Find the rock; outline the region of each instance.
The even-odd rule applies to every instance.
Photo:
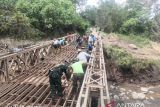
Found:
[[[123,100],[128,100],[129,98],[129,96],[128,98],[125,94],[123,97]]]
[[[112,85],[111,84],[110,88],[113,89],[116,87]]]
[[[142,92],[143,94],[147,94],[149,92]]]
[[[138,96],[136,92],[133,92],[132,95],[133,100],[134,99],[138,99]]]
[[[120,88],[116,87],[114,88],[117,90]]]
[[[122,88],[120,88],[121,93],[122,92],[126,91],[126,89]]]
[[[138,98],[142,100],[145,99],[145,94],[141,93],[138,93]]]
[[[144,87],[141,87],[141,91],[146,92],[148,92],[149,89]]]
[[[109,93],[110,96],[112,96],[112,93]]]
[[[126,97],[127,100],[129,100],[129,97]]]
[[[141,86],[137,85],[138,88]]]
[[[119,100],[119,97],[116,95],[114,95],[114,99],[117,100]]]
[[[150,89],[155,88],[153,86],[149,86],[151,87],[147,87]]]
[[[153,94],[154,92],[153,91],[149,91],[149,93]]]
[[[138,49],[136,45],[134,44],[129,44],[129,47],[132,49]]]
[[[142,101],[146,104],[153,104],[147,100]]]
[[[152,98],[151,96],[150,99],[154,100],[153,96]]]
[[[134,99],[138,99],[142,100],[145,99],[145,94],[141,93],[139,93],[133,92],[132,95],[133,100]]]
[[[123,92],[119,94],[121,95],[119,96],[122,96],[126,94]]]
[[[128,90],[128,92],[133,92],[130,90]]]
[[[130,82],[133,83],[135,81],[132,79],[130,79]]]

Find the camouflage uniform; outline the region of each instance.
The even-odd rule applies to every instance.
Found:
[[[59,66],[53,69],[49,70],[49,79],[51,92],[52,99],[56,93],[57,90],[57,94],[60,96],[64,95],[62,93],[61,76],[63,75],[63,71],[64,72],[67,78],[68,81],[69,79],[69,74],[67,70],[68,67],[65,65],[59,65]]]

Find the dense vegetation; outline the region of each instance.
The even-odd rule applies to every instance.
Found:
[[[135,69],[139,69],[139,70],[136,71],[140,71],[140,69],[143,69],[147,68],[148,67],[155,62],[152,62],[154,61],[148,60],[137,59],[130,54],[125,50],[119,47],[115,46],[108,46],[107,49],[107,56],[111,58],[113,58],[113,59],[119,68],[123,70],[129,69],[131,70],[137,68]]]
[[[40,37],[58,34],[59,35],[61,35],[70,31],[78,31],[84,33],[87,28],[89,24],[76,12],[76,4],[80,4],[79,0],[0,0],[0,31],[1,37],[7,36],[11,36],[15,38],[27,39],[28,38]]]
[[[122,5],[116,4],[117,3],[113,0],[101,0],[99,5],[98,7],[88,6],[86,10],[82,12],[81,13],[82,17],[90,21],[89,22],[93,25],[97,25],[98,26],[107,33],[114,32],[120,33],[128,35],[132,34],[133,35],[139,35],[148,37],[153,39],[160,40],[160,5],[155,3],[159,0],[127,0],[125,4],[126,5]]]

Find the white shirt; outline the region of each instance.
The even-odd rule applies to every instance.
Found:
[[[87,57],[91,57],[91,55],[90,55],[85,52],[81,52],[77,55],[77,59],[80,61],[84,61],[82,62],[87,63]]]
[[[22,50],[22,49],[17,48],[13,48],[12,47],[11,52],[18,52]]]
[[[93,40],[92,36],[89,36],[88,41],[89,42],[93,42]]]
[[[59,41],[57,40],[55,40],[53,44],[55,45],[59,44]]]

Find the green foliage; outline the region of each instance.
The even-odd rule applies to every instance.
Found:
[[[128,53],[123,49],[116,46],[108,46],[106,52],[107,50],[107,54],[110,58],[114,59],[119,68],[123,71],[128,71],[129,73],[129,69],[130,70],[140,71],[148,67],[153,64],[154,64],[154,61],[146,60],[137,59],[133,58],[131,54]]]
[[[124,22],[121,28],[121,32],[127,34],[133,33],[136,32],[136,28],[138,27],[139,20],[136,18],[130,18],[130,19]]]
[[[31,33],[30,32],[30,25],[28,17],[24,16],[26,15],[19,12],[14,12],[14,13],[7,15],[4,14],[0,15],[0,32],[5,35],[11,35],[15,38],[23,38],[23,39],[28,37],[29,38]]]
[[[0,10],[10,11],[14,11],[14,7],[16,2],[18,1],[16,0],[0,0]]]
[[[35,38],[32,36],[38,37],[38,35],[41,37],[46,33],[49,34],[54,34],[51,32],[59,32],[59,34],[62,32],[66,32],[70,31],[77,30],[83,33],[84,33],[89,25],[87,21],[83,20],[80,15],[76,12],[76,8],[74,2],[75,1],[69,0],[1,0],[0,3],[0,9],[1,7],[0,14],[0,32],[4,35],[15,35],[15,38],[26,38],[26,36]],[[81,2],[81,0],[77,0],[76,2]]]
[[[128,35],[118,34],[118,37],[123,40],[128,41],[130,43],[136,44],[137,46],[142,47],[149,45],[150,45],[150,40],[144,35],[145,36],[139,35]]]
[[[155,15],[155,17],[157,21],[155,25],[155,21],[151,19],[151,12],[153,13],[151,9],[156,0],[148,2],[147,2],[144,0],[128,0],[126,1],[126,5],[122,6],[118,5],[114,0],[101,0],[99,5],[98,8],[94,7],[89,7],[83,12],[81,14],[85,19],[89,20],[89,21],[93,26],[96,25],[100,27],[104,32],[109,33],[113,32],[132,35],[132,34],[137,35],[144,35],[147,37],[151,38],[152,34],[156,29],[156,33],[160,27],[158,27],[159,25],[159,18],[156,18],[159,15]],[[157,12],[156,10],[156,14],[160,12]],[[159,36],[158,34],[157,36]]]

